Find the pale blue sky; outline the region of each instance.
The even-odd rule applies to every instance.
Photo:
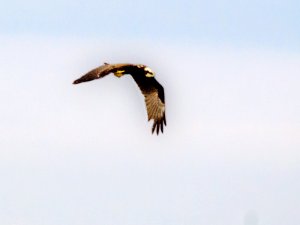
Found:
[[[170,0],[164,1],[155,0],[151,1],[124,1],[120,0],[102,1],[70,1],[66,0],[40,1],[33,0],[25,1],[3,1],[0,11],[0,34],[17,35],[24,34],[54,36],[96,37],[101,38],[105,37],[112,38],[136,38],[161,39],[188,40],[217,43],[221,44],[284,48],[292,50],[299,50],[300,42],[300,31],[299,20],[300,2],[296,0],[281,1],[277,0],[249,0],[243,1],[239,0],[187,1]]]
[[[1,4],[0,13],[0,224],[11,225],[212,225],[300,225],[300,220],[300,104],[299,1],[141,1],[136,3],[129,1],[46,1],[6,1]],[[147,122],[144,100],[137,86],[128,75],[119,79],[113,76],[76,86],[72,85],[72,81],[103,62],[117,63],[121,62],[144,63],[153,69],[158,81],[165,87],[167,118],[168,124],[163,135],[151,135],[151,123]]]

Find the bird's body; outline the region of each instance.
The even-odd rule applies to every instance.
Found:
[[[154,74],[150,68],[144,65],[138,64],[113,64],[103,63],[105,64],[92,70],[87,73],[80,78],[74,81],[73,84],[77,84],[101,78],[111,73],[120,78],[122,76],[126,74],[130,74],[133,78],[141,90],[144,96],[148,115],[148,120],[154,119],[154,123],[152,129],[152,133],[156,130],[158,135],[159,131],[163,132],[163,126],[166,125],[165,108],[164,88],[158,83],[154,77]]]

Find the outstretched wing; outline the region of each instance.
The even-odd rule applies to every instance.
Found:
[[[164,91],[163,87],[158,83],[154,77],[149,78],[149,77],[144,76],[140,76],[140,74],[132,74],[132,76],[138,85],[142,92],[145,98],[146,108],[147,108],[148,120],[149,120],[153,119],[154,121],[152,129],[152,133],[156,130],[157,135],[158,134],[160,130],[163,134],[163,128],[165,124],[166,126],[165,106]]]
[[[83,82],[91,81],[92,80],[101,78],[111,73],[117,72],[118,70],[122,70],[126,71],[133,67],[135,65],[131,64],[113,64],[103,63],[105,64],[92,70],[87,73],[80,78],[74,81],[73,84],[77,84]]]

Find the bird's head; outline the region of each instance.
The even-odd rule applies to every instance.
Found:
[[[145,76],[148,77],[154,77],[155,75],[153,71],[148,67],[146,67],[144,68],[145,74]]]
[[[143,69],[145,76],[151,78],[149,77],[154,77],[155,75],[155,73],[148,67],[144,65],[139,65],[138,67],[142,69]]]

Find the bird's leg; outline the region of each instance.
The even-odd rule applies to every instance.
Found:
[[[119,78],[124,75],[125,70],[124,72],[124,70],[119,70],[115,72],[114,71],[114,75],[118,77]]]

